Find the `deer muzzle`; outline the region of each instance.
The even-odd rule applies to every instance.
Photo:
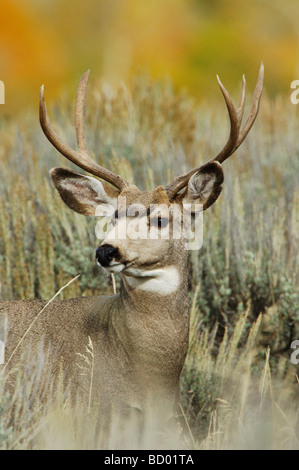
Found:
[[[96,251],[96,259],[99,264],[104,267],[109,267],[110,265],[113,261],[113,259],[117,258],[118,254],[118,248],[112,246],[108,244],[104,244],[104,245],[99,246]]]

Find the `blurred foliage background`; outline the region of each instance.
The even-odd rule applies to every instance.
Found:
[[[145,71],[157,80],[169,76],[176,88],[184,87],[199,99],[219,97],[215,77],[217,72],[232,91],[239,85],[241,76],[245,72],[248,81],[254,83],[261,60],[265,62],[266,76],[266,90],[270,95],[290,93],[290,81],[299,78],[299,50],[298,19],[299,8],[297,0],[256,0],[252,1],[240,0],[76,0],[1,0],[0,35],[0,79],[6,84],[6,105],[0,107],[0,116],[8,115],[30,107],[37,109],[39,88],[42,83],[46,84],[47,99],[58,95],[59,90],[74,89],[82,73],[90,67],[93,77],[100,77],[110,82],[129,81],[132,74]]]
[[[225,106],[216,81],[217,72],[236,102],[239,96],[242,73],[246,74],[249,96],[254,89],[261,60],[265,62],[265,85],[259,115],[253,129],[234,157],[225,163],[225,183],[222,194],[204,220],[204,245],[201,251],[190,253],[189,295],[192,302],[190,348],[181,381],[181,403],[199,448],[299,448],[298,369],[290,360],[292,340],[299,338],[298,251],[299,217],[298,163],[299,149],[298,133],[299,107],[290,103],[290,82],[299,78],[298,0],[159,0],[0,0],[0,78],[6,85],[6,104],[0,107],[0,299],[49,299],[75,275],[82,276],[63,292],[61,298],[112,293],[111,278],[94,264],[94,251],[99,242],[95,236],[95,221],[70,211],[60,200],[49,180],[48,169],[54,166],[72,166],[50,146],[40,128],[37,115],[40,84],[45,84],[50,117],[60,136],[71,146],[75,146],[73,117],[74,99],[80,75],[90,68],[91,74],[86,116],[88,147],[99,163],[146,190],[169,181],[171,177],[195,167],[212,157],[226,141],[228,128]],[[0,380],[0,448],[31,448],[40,429],[48,436],[41,448],[55,448],[58,431],[67,429],[56,422],[51,435],[43,420],[46,414],[52,419],[51,400],[45,406],[27,411],[36,387],[17,388],[12,400],[4,395]],[[74,436],[73,422],[84,431],[84,440],[89,439],[91,429],[75,413],[75,421],[71,420],[70,436]],[[65,407],[62,401],[55,414],[65,418]],[[80,439],[72,447],[84,448],[85,442]]]

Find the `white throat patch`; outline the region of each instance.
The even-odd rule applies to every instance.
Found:
[[[144,270],[136,268],[128,268],[128,270],[124,270],[123,274],[125,275],[125,282],[127,282],[130,287],[162,295],[166,295],[174,293],[178,288],[180,284],[180,276],[178,270],[173,265],[168,267],[161,268],[150,270]]]

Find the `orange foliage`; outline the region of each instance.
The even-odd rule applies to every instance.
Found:
[[[248,81],[254,83],[261,59],[265,62],[267,92],[288,93],[290,83],[296,76],[298,62],[298,39],[294,20],[299,9],[295,0],[252,2],[244,0],[165,0],[62,0],[11,0],[1,3],[0,34],[0,79],[6,84],[6,106],[0,106],[0,113],[8,113],[21,110],[30,105],[37,107],[38,93],[41,84],[46,83],[48,98],[58,93],[58,88],[75,88],[80,75],[89,67],[92,71],[92,77],[103,77],[110,81],[127,80],[137,70],[144,69],[158,78],[170,77],[176,87],[183,86],[202,97],[218,94],[215,76],[218,72],[226,85],[231,89],[239,85],[242,73],[246,73]]]
[[[7,112],[7,107],[10,111],[22,108],[34,100],[35,102],[38,98],[40,84],[48,80],[53,84],[58,86],[63,75],[63,55],[61,49],[60,40],[55,34],[54,29],[45,29],[41,20],[35,17],[33,9],[31,10],[21,2],[10,0],[10,2],[2,2],[1,6],[0,29],[0,78],[5,84],[5,109],[0,108],[1,112]]]

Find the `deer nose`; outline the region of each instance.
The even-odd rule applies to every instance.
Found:
[[[108,267],[113,258],[117,255],[118,251],[118,249],[108,244],[106,244],[98,247],[96,251],[96,260],[104,267]]]

